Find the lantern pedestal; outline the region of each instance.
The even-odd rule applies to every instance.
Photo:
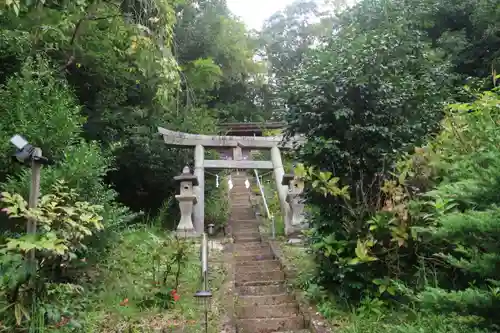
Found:
[[[300,233],[301,230],[305,229],[304,206],[302,195],[304,188],[304,182],[303,178],[295,176],[294,174],[285,174],[282,180],[282,184],[288,186],[288,192],[286,196],[286,201],[289,206],[289,210],[287,210],[285,218],[285,234],[290,237],[293,234]]]
[[[197,203],[197,197],[194,192],[193,187],[198,185],[197,177],[191,174],[189,167],[185,166],[181,175],[174,177],[174,180],[180,184],[180,194],[175,195],[176,200],[178,201],[181,215],[179,223],[176,230],[177,234],[180,236],[190,237],[197,236],[193,223],[192,217],[194,205]]]
[[[196,195],[175,195],[176,200],[179,202],[179,206],[181,214],[181,217],[176,231],[179,236],[197,236],[193,223],[192,216],[194,204],[198,203]]]

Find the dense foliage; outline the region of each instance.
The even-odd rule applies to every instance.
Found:
[[[193,133],[213,134],[221,122],[283,120],[288,123],[286,135],[304,134],[307,141],[284,162],[289,170],[292,160],[305,162],[298,170],[310,185],[307,195],[312,227],[307,234],[318,268],[316,274],[302,284],[327,313],[328,296],[360,304],[360,308],[404,304],[422,314],[421,309],[435,312],[421,320],[436,333],[455,328],[448,320],[440,324],[440,312],[458,319],[460,327],[496,329],[500,290],[497,184],[499,105],[498,75],[500,68],[500,4],[495,0],[360,0],[353,6],[320,6],[318,1],[300,0],[271,17],[260,32],[250,32],[231,14],[224,0],[110,0],[9,0],[0,4],[0,154],[0,188],[3,193],[0,217],[0,332],[45,327],[70,331],[85,328],[85,320],[75,315],[89,304],[77,306],[67,299],[81,290],[80,282],[86,260],[110,263],[101,250],[107,247],[119,253],[120,236],[114,232],[134,222],[152,221],[138,218],[142,211],[165,228],[172,228],[176,222],[173,177],[192,162],[192,151],[168,148],[157,134],[157,126]],[[188,253],[186,244],[169,240],[164,257],[159,249],[166,242],[148,234],[153,280],[137,298],[140,307],[157,305],[170,310]],[[8,140],[16,132],[24,136],[54,162],[43,169],[41,183],[41,209],[26,209],[31,172],[8,159],[13,150]],[[228,217],[227,188],[215,186],[215,178],[207,174],[206,220],[221,228]],[[40,222],[38,237],[25,234],[26,219]],[[270,193],[271,208],[278,213],[277,193]],[[37,265],[23,257],[37,249]],[[168,277],[156,287],[158,274]]]
[[[308,165],[333,172],[341,187],[349,186],[349,194],[343,195],[333,192],[326,198],[315,191],[308,192],[308,201],[313,209],[309,239],[318,264],[318,274],[313,280],[322,288],[348,302],[378,298],[389,304],[393,301],[416,304],[424,308],[478,317],[471,321],[492,327],[496,324],[493,313],[498,310],[497,290],[498,286],[495,209],[498,200],[493,193],[497,181],[494,174],[498,104],[498,90],[488,91],[494,87],[500,59],[500,7],[497,1],[425,1],[381,0],[362,1],[336,16],[333,32],[326,36],[318,33],[305,52],[301,51],[298,64],[294,58],[289,67],[295,69],[281,85],[279,97],[286,102],[281,115],[289,122],[288,135],[304,134],[308,140],[295,153],[295,157]],[[297,30],[292,28],[288,34],[296,41]],[[478,96],[475,89],[486,91]],[[282,69],[272,67],[278,75]]]
[[[134,222],[141,223],[140,212],[159,221],[166,228],[173,228],[177,220],[174,194],[177,190],[172,178],[180,173],[184,165],[192,165],[192,151],[168,148],[157,133],[158,126],[193,133],[216,134],[218,123],[230,120],[265,120],[265,84],[258,79],[264,72],[263,66],[253,60],[254,41],[249,37],[245,28],[229,11],[224,0],[187,1],[167,0],[133,1],[34,1],[14,0],[0,3],[0,152],[5,157],[0,160],[0,186],[4,196],[4,212],[0,213],[0,249],[16,254],[0,259],[0,331],[40,326],[53,327],[69,316],[75,319],[62,325],[78,330],[78,319],[67,304],[50,303],[46,296],[66,283],[77,284],[81,275],[81,260],[105,254],[102,249],[112,245],[117,235],[113,233]],[[26,208],[21,198],[28,199],[30,170],[11,162],[10,155],[14,152],[8,138],[17,133],[25,137],[32,144],[39,147],[54,164],[42,169],[41,198],[48,207],[43,213],[17,212],[11,206]],[[207,182],[207,220],[221,225],[226,222],[227,206],[224,189],[215,189],[215,179]],[[98,205],[99,226],[79,237],[89,213],[81,210]],[[24,270],[22,254],[36,247],[39,265],[34,272]],[[27,217],[38,221],[41,228],[36,238],[25,234]],[[39,317],[28,316],[38,308]],[[45,267],[58,267],[62,267],[53,272]],[[68,190],[59,189],[62,181]],[[57,215],[63,221],[51,220]],[[166,296],[171,292],[164,288]]]

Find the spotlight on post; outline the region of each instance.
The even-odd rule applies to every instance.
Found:
[[[26,166],[31,167],[31,181],[28,205],[29,208],[36,208],[40,191],[40,177],[42,165],[50,164],[47,158],[43,157],[41,149],[30,144],[21,135],[15,134],[9,141],[18,149],[12,157],[14,161]],[[29,251],[27,257],[30,270],[36,271],[36,266],[35,249]],[[30,218],[27,222],[27,234],[36,234],[36,219]]]
[[[45,157],[43,157],[39,148],[35,148],[30,144],[21,136],[16,134],[9,140],[17,149],[16,153],[12,157],[15,161],[22,164],[27,166],[31,166],[32,162],[34,162],[38,164],[45,165],[49,164],[49,160]]]

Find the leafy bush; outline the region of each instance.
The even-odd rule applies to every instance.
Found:
[[[101,204],[104,208],[102,215],[104,219],[104,223],[108,228],[122,226],[135,217],[137,215],[131,213],[129,209],[116,202],[118,194],[109,186],[104,183],[105,177],[111,168],[112,158],[109,152],[103,152],[97,143],[93,142],[88,143],[82,140],[67,147],[62,151],[60,159],[56,160],[54,166],[43,167],[41,173],[41,193],[47,193],[60,179],[64,179],[67,185],[78,192],[80,199],[96,204]],[[5,192],[18,193],[24,198],[28,198],[31,179],[31,170],[25,168],[13,176],[9,176],[5,182],[0,185]]]
[[[41,196],[37,208],[28,208],[28,204],[21,195],[3,192],[1,200],[4,212],[11,218],[19,222],[32,221],[36,224],[36,233],[29,232],[7,239],[0,249],[2,256],[0,263],[0,271],[2,278],[0,286],[0,292],[2,303],[1,323],[12,330],[33,325],[41,324],[31,320],[31,316],[45,311],[42,304],[46,302],[49,289],[55,283],[60,283],[63,276],[63,271],[86,251],[86,247],[83,242],[85,237],[91,236],[94,232],[103,229],[102,218],[99,214],[102,210],[102,206],[94,205],[84,201],[78,201],[79,195],[75,190],[71,189],[61,180],[52,186],[52,193]],[[53,310],[57,308],[56,303],[52,303]],[[25,260],[26,256],[32,257],[32,260]],[[40,318],[45,318],[46,313],[42,313]]]
[[[185,266],[191,253],[192,242],[186,239],[180,239],[178,236],[170,238],[162,244],[156,248],[151,257],[152,265],[152,270],[151,274],[153,280],[148,288],[149,292],[144,295],[142,300],[139,306],[146,307],[158,307],[162,309],[168,309],[174,306],[177,301],[179,300],[180,296],[177,292],[179,286],[181,273]]]
[[[498,105],[500,105],[500,87],[493,90],[481,93],[473,103],[451,105],[449,114],[444,123],[443,130],[435,143],[433,151],[441,156],[437,163],[442,179],[435,189],[425,194],[430,198],[433,207],[444,200],[448,201],[456,207],[440,214],[434,210],[435,213],[422,229],[417,229],[421,235],[417,240],[446,245],[434,248],[434,257],[442,261],[438,266],[454,272],[441,280],[434,286],[442,289],[430,288],[417,296],[417,300],[427,307],[481,316],[487,321],[499,324],[494,314],[500,310],[500,273],[498,269],[500,261],[500,249],[498,245],[500,240],[498,197],[495,193],[500,181],[500,156],[498,148],[500,115]]]
[[[13,149],[9,141],[10,137],[17,133],[25,137],[31,144],[41,147],[45,156],[56,159],[61,158],[64,150],[78,139],[84,119],[80,114],[80,108],[66,83],[55,76],[55,72],[47,59],[42,56],[37,56],[33,58],[27,58],[18,74],[12,76],[0,90],[1,119],[0,124],[0,155],[7,156],[13,153]],[[13,168],[13,164],[6,158],[1,158],[0,163],[0,180]]]
[[[382,203],[379,211],[343,241],[337,232],[317,239],[317,228],[310,231],[312,247],[321,261],[320,278],[330,278],[329,285],[336,285],[342,296],[362,295],[415,303],[426,309],[478,317],[481,324],[496,327],[499,323],[494,314],[500,310],[499,233],[499,202],[496,193],[500,177],[500,156],[497,144],[500,140],[499,123],[500,87],[493,90],[482,93],[471,103],[450,105],[442,126],[442,131],[424,147],[415,149],[415,153],[398,162],[392,179],[387,179],[381,188]],[[323,266],[327,262],[330,266]]]

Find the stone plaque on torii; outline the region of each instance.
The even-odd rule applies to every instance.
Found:
[[[204,232],[204,169],[264,169],[273,170],[274,177],[283,216],[287,216],[289,207],[287,202],[288,186],[282,184],[283,177],[285,174],[282,161],[280,149],[292,149],[295,143],[303,141],[302,137],[297,137],[292,140],[285,142],[282,136],[272,136],[268,137],[260,136],[236,136],[202,135],[172,131],[158,126],[158,132],[162,135],[165,142],[168,146],[189,147],[194,147],[194,174],[197,178],[198,186],[194,186],[195,193],[197,197],[197,201],[193,211],[193,220],[194,228],[197,234]],[[256,161],[247,159],[249,155],[249,150],[270,150],[271,156],[271,161]],[[205,147],[210,148],[214,148],[226,155],[226,159],[218,160],[205,160]],[[233,154],[228,154],[230,149]]]

